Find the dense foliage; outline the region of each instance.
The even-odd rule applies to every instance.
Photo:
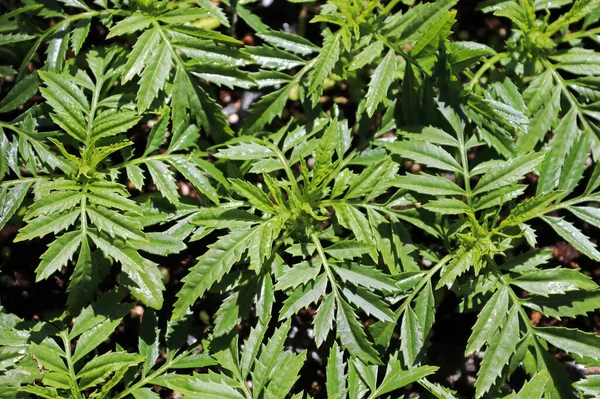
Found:
[[[493,46],[454,38],[457,0],[427,2],[362,0],[288,1],[301,4],[301,17],[320,29],[321,39],[272,28],[260,18],[257,1],[77,0],[24,0],[20,6],[9,1],[0,21],[2,95],[0,103],[0,226],[20,225],[14,240],[48,244],[34,268],[38,282],[59,274],[68,276],[67,299],[61,310],[32,321],[0,312],[0,397],[155,399],[172,390],[191,398],[272,399],[309,397],[297,386],[308,353],[285,346],[296,315],[308,309],[315,315],[310,332],[315,347],[327,354],[323,398],[397,398],[410,391],[445,399],[461,396],[434,379],[437,367],[427,351],[440,303],[448,296],[459,298],[458,312],[478,314],[463,355],[480,357],[474,391],[475,398],[600,398],[600,375],[575,381],[553,355],[558,348],[582,366],[600,366],[600,338],[595,332],[532,322],[532,311],[555,320],[583,316],[600,308],[598,284],[579,269],[558,264],[535,236],[555,233],[591,261],[600,262],[600,251],[582,230],[600,228],[600,127],[600,26],[600,0],[490,0],[479,3],[480,12],[495,15],[511,27],[506,38]],[[136,354],[109,339],[134,307],[143,313]],[[218,92],[250,92],[255,100],[238,122],[221,109]],[[197,257],[173,293],[165,292],[169,259],[185,252]],[[240,41],[235,29],[243,25],[254,32],[253,40]],[[219,301],[215,312],[204,311],[207,296]],[[189,181],[194,195],[182,196],[182,187]],[[331,101],[333,92],[344,92],[344,101]],[[198,331],[198,315],[210,328]]]

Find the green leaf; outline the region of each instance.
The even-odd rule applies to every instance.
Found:
[[[333,399],[341,399],[345,398],[347,393],[345,369],[346,365],[343,360],[343,353],[339,348],[336,341],[330,349],[326,369],[326,387],[327,397]]]
[[[159,355],[159,331],[156,313],[153,309],[146,309],[144,312],[140,328],[138,344],[138,350],[141,357],[141,361],[143,361],[142,374],[142,378],[146,376],[155,363]]]
[[[160,395],[155,392],[150,388],[138,388],[130,392],[135,399],[160,399]]]
[[[443,148],[425,141],[423,142],[408,140],[410,141],[397,141],[385,146],[390,152],[398,154],[405,158],[410,159],[418,163],[431,167],[454,172],[462,174],[463,170],[459,163]]]
[[[535,310],[549,317],[559,319],[562,317],[574,317],[592,312],[596,309],[600,307],[600,294],[596,291],[589,292],[585,291],[575,291],[557,295],[551,295],[547,298],[538,296],[534,296],[521,301],[523,305]]]
[[[586,167],[586,162],[591,144],[591,135],[584,132],[585,133],[580,134],[579,138],[573,145],[566,158],[561,172],[561,176],[558,185],[558,189],[566,193],[572,192],[583,176],[583,173]]]
[[[292,84],[287,84],[280,89],[262,97],[250,110],[244,122],[242,129],[243,134],[250,135],[257,133],[261,130],[274,119],[281,116],[284,109],[293,86]]]
[[[597,397],[600,393],[600,376],[596,375],[588,375],[585,379],[581,380],[574,384],[575,387],[583,393],[592,397]]]
[[[141,226],[137,220],[119,214],[114,211],[101,207],[87,206],[86,211],[87,215],[92,223],[101,231],[105,231],[112,237],[119,236],[125,238],[130,238],[144,241],[147,240],[141,230]]]
[[[177,204],[179,201],[178,189],[173,175],[166,164],[160,161],[154,160],[147,160],[146,165],[154,182],[156,185],[159,192],[172,204]]]
[[[167,373],[151,380],[151,384],[163,386],[190,397],[200,397],[204,399],[245,399],[245,396],[232,387],[218,375],[204,374],[198,374],[188,375],[171,373]]]
[[[481,254],[481,250],[475,245],[467,246],[463,244],[455,253],[451,261],[444,269],[441,274],[440,279],[435,289],[438,289],[445,285],[450,286],[455,282],[456,278],[468,270],[473,266],[478,264],[480,262]]]
[[[72,48],[75,55],[77,55],[81,49],[89,33],[91,25],[91,18],[82,18],[76,24],[71,36]]]
[[[90,190],[85,195],[91,204],[101,205],[102,207],[118,209],[119,210],[133,213],[140,216],[142,212],[138,204],[134,201],[120,195],[116,195],[108,190],[96,190],[92,191]]]
[[[474,325],[465,350],[465,356],[480,351],[485,343],[491,343],[491,340],[497,330],[501,327],[508,308],[508,294],[507,289],[503,287],[496,292],[485,305],[478,315],[476,323]]]
[[[542,399],[545,392],[545,387],[547,386],[549,378],[548,372],[546,370],[542,370],[542,371],[536,374],[524,385],[514,399]]]
[[[516,226],[533,218],[542,216],[545,214],[550,203],[558,198],[562,194],[559,192],[550,192],[545,194],[528,199],[517,205],[508,217],[501,223],[501,227],[506,226]]]
[[[0,113],[12,111],[26,102],[38,91],[39,83],[37,73],[33,73],[28,75],[17,83],[0,102]]]
[[[81,246],[77,262],[71,276],[67,290],[68,291],[67,304],[68,309],[71,314],[77,314],[81,308],[92,300],[98,281],[98,270],[96,270],[98,265],[94,265],[87,237],[83,236]]]
[[[202,28],[197,26],[189,25],[177,25],[168,27],[173,31],[182,33],[201,39],[206,39],[221,43],[237,45],[241,45],[244,43],[240,41],[216,31]]]
[[[535,332],[536,336],[542,338],[552,345],[565,351],[580,356],[600,360],[600,337],[594,333],[586,333],[576,329],[557,327],[536,327]]]
[[[79,230],[72,232],[66,233],[56,238],[52,243],[48,245],[48,250],[40,257],[41,261],[39,265],[36,269],[36,282],[47,278],[55,272],[59,270],[69,262],[81,244],[82,234]]]
[[[376,398],[391,392],[434,373],[438,368],[434,366],[429,366],[413,367],[408,370],[401,370],[400,363],[398,360],[391,360],[388,364],[387,372],[383,380],[377,389],[373,393],[371,397]]]
[[[219,282],[224,275],[228,273],[235,263],[239,261],[249,245],[251,237],[254,232],[253,228],[246,230],[240,230],[232,232],[222,237],[214,244],[209,246],[209,250],[201,256],[195,266],[190,269],[188,275],[182,279],[183,285],[177,296],[178,300],[175,304],[174,310],[172,318],[175,319],[181,316],[189,306],[193,305],[196,299],[202,296],[214,283]]]
[[[451,198],[447,198],[428,202],[427,204],[423,205],[424,208],[430,211],[441,214],[451,215],[462,214],[466,213],[470,211],[470,207],[465,203],[457,199]]]
[[[378,40],[372,43],[364,49],[352,59],[349,69],[351,71],[357,70],[362,68],[373,61],[377,57],[380,55],[383,50],[384,46],[383,42]]]
[[[353,259],[362,255],[368,253],[373,250],[373,245],[368,242],[359,242],[351,240],[343,240],[345,241],[340,241],[328,247],[324,248],[324,252],[333,257],[339,259]]]
[[[324,81],[332,71],[340,56],[340,42],[341,36],[339,32],[326,38],[322,48],[314,64],[313,69],[309,75],[308,80],[308,95],[315,94],[319,97],[322,93]]]
[[[343,300],[337,298],[337,314],[336,323],[337,327],[336,331],[343,347],[348,350],[351,355],[356,357],[369,364],[381,364],[378,353],[373,349],[373,345],[369,342],[361,326],[358,322],[351,306]]]
[[[106,319],[100,323],[95,325],[83,333],[79,338],[73,357],[73,362],[76,362],[82,358],[97,347],[103,342],[109,338],[121,321],[121,317]]]
[[[447,195],[466,195],[466,192],[460,187],[449,179],[442,177],[433,175],[421,174],[422,175],[406,174],[408,175],[396,177],[395,185],[399,187],[418,192],[418,193],[436,196]]]
[[[319,50],[313,43],[301,36],[281,31],[265,30],[257,32],[257,36],[269,43],[275,46],[291,52],[303,55],[307,55]]]
[[[576,75],[593,75],[597,76],[600,72],[600,54],[599,54],[592,50],[575,48],[561,54],[550,56],[550,58],[557,63],[555,67]]]
[[[295,355],[288,351],[281,354],[275,367],[275,370],[286,370],[286,373],[274,373],[271,378],[264,392],[264,399],[278,399],[284,397],[289,393],[299,376],[300,369],[303,367],[306,357],[307,351],[303,351],[300,355]]]
[[[516,285],[525,290],[538,295],[547,296],[550,294],[563,294],[569,291],[588,290],[592,291],[598,288],[591,278],[587,277],[578,270],[568,269],[560,267],[552,269],[538,270],[522,274],[517,278],[508,280],[510,283]]]
[[[439,47],[439,43],[446,40],[450,34],[452,27],[456,21],[456,11],[451,11],[443,15],[418,38],[411,51],[411,56],[416,56],[423,51],[427,54],[436,51]]]
[[[392,293],[397,290],[394,280],[376,268],[352,262],[347,264],[333,265],[330,267],[341,277],[343,281],[349,281],[356,285],[372,289],[377,289]]]
[[[335,296],[332,294],[328,294],[325,298],[317,310],[317,315],[314,320],[313,324],[315,333],[315,342],[318,348],[323,344],[332,328],[335,315]]]
[[[137,298],[149,306],[156,309],[160,309],[163,303],[162,292],[164,288],[162,281],[162,276],[156,264],[141,257],[137,252],[120,240],[111,239],[104,235],[95,232],[88,228],[88,235],[101,250],[107,255],[122,263],[122,270],[125,275],[122,279],[121,283],[127,286],[132,292],[133,296]]]
[[[476,397],[480,398],[491,388],[501,374],[504,367],[509,361],[511,356],[515,350],[519,337],[518,305],[514,305],[508,314],[506,320],[501,327],[501,330],[497,331],[491,339],[482,361],[480,370],[477,374],[476,389]]]
[[[168,43],[163,41],[158,48],[153,53],[142,73],[137,94],[137,106],[140,113],[142,113],[149,108],[153,100],[158,96],[158,92],[163,89],[165,83],[173,63]]]
[[[126,82],[130,80],[135,76],[140,74],[155,52],[160,40],[160,33],[158,28],[144,31],[139,37],[132,50],[127,56],[128,60],[124,67],[123,76],[123,81]],[[157,60],[156,56],[154,59]]]
[[[217,4],[209,0],[194,0],[197,4],[208,12],[212,17],[217,19],[220,23],[227,27],[230,27],[230,25],[226,15]]]
[[[154,123],[148,136],[147,143],[146,147],[143,154],[144,157],[153,152],[159,149],[163,142],[165,138],[170,115],[170,110],[166,107],[166,111],[162,112],[158,120]]]
[[[556,232],[560,236],[572,245],[582,253],[592,259],[600,262],[600,252],[596,249],[596,245],[589,241],[589,239],[578,229],[575,226],[561,218],[549,216],[543,216],[542,219],[552,227]]]
[[[486,45],[481,43],[465,41],[459,41],[455,42],[446,42],[449,48],[448,61],[452,66],[455,73],[461,72],[472,65],[479,62],[482,58],[496,54],[494,50]]]
[[[234,191],[246,199],[254,206],[264,212],[273,214],[276,212],[273,204],[268,195],[263,190],[252,184],[239,179],[229,179],[233,191]]]
[[[378,106],[386,96],[388,89],[393,82],[395,73],[397,68],[396,57],[394,51],[390,49],[382,61],[375,70],[375,71],[369,83],[369,88],[366,97],[366,109],[369,116],[373,116]]]
[[[2,229],[19,208],[28,192],[32,182],[21,182],[9,188],[2,187],[0,190],[0,229]],[[0,157],[4,157],[1,154]]]
[[[419,354],[423,348],[424,342],[423,334],[419,327],[417,320],[417,316],[409,305],[405,310],[403,319],[400,328],[400,347],[404,360],[405,364],[411,367],[416,363]]]
[[[132,15],[125,18],[118,22],[110,29],[107,39],[133,33],[142,30],[146,29],[152,22],[152,18],[144,14],[136,13]]]
[[[283,320],[290,317],[295,314],[300,310],[307,307],[313,303],[317,303],[320,297],[325,295],[328,282],[326,275],[322,274],[315,281],[310,281],[305,285],[294,290],[284,302],[280,314],[279,320]]]
[[[130,367],[136,365],[141,362],[144,358],[140,355],[130,353],[118,352],[109,352],[96,357],[89,362],[85,364],[83,368],[77,373],[78,384],[81,389],[89,388],[100,383],[106,379],[108,375],[119,370],[124,367]]]
[[[213,366],[219,363],[214,359],[207,353],[197,353],[184,356],[180,356],[175,359],[171,365],[171,368],[178,369],[200,368],[205,367]]]
[[[358,177],[352,179],[347,192],[344,198],[350,199],[365,196],[367,201],[380,195],[389,189],[390,185],[397,173],[399,168],[397,164],[387,157],[382,160],[372,164],[362,171]]]
[[[560,171],[569,150],[572,146],[578,134],[577,121],[577,114],[573,107],[561,120],[559,125],[555,130],[555,134],[553,139],[550,144],[550,148],[542,164],[536,192],[537,195],[544,194],[553,190],[558,183],[560,176]]]
[[[70,225],[74,224],[81,214],[81,213],[77,208],[72,210],[58,215],[46,216],[41,216],[32,220],[24,227],[20,231],[14,241],[16,242],[21,241],[30,240],[37,237],[42,237],[48,234],[52,233],[56,234],[60,231],[67,229]]]
[[[382,321],[390,322],[394,322],[394,313],[389,309],[389,305],[382,301],[379,296],[361,287],[343,287],[342,292],[348,301],[364,312],[369,316],[373,316]]]
[[[504,186],[513,183],[517,180],[521,179],[525,174],[533,170],[542,160],[544,158],[544,154],[534,153],[528,153],[507,161],[500,167],[492,170],[485,174],[479,181],[473,191],[474,195],[490,191]]]
[[[268,380],[274,371],[277,360],[284,348],[284,344],[290,328],[290,321],[287,320],[275,330],[269,339],[268,343],[262,347],[259,355],[255,362],[253,376],[254,391],[258,397],[264,388]]]

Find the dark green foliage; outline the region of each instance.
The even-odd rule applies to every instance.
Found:
[[[464,352],[481,355],[474,392],[476,398],[544,398],[599,397],[600,383],[596,377],[573,382],[550,348],[562,349],[580,364],[597,367],[600,356],[599,335],[563,327],[537,327],[530,319],[530,309],[555,319],[583,316],[600,307],[598,284],[580,270],[551,263],[551,254],[537,244],[535,225],[554,232],[591,261],[600,262],[597,244],[581,230],[584,222],[595,235],[600,227],[600,167],[600,55],[597,51],[600,1],[481,1],[480,10],[512,22],[509,38],[495,49],[479,43],[453,40],[452,30],[457,19],[456,0],[425,2],[323,0],[312,21],[322,29],[321,47],[300,35],[272,29],[261,20],[252,1],[64,0],[39,3],[28,1],[0,17],[0,53],[7,56],[0,73],[15,83],[0,99],[0,226],[22,223],[14,241],[48,240],[34,273],[39,282],[66,268],[70,277],[64,310],[40,322],[30,323],[0,312],[0,397],[159,398],[157,386],[197,398],[275,399],[308,397],[294,384],[301,376],[308,351],[294,353],[285,346],[294,317],[307,307],[316,311],[312,326],[315,346],[326,353],[326,397],[344,399],[401,397],[406,387],[441,398],[456,398],[450,389],[432,381],[438,368],[426,354],[440,301],[450,291],[461,300],[460,311],[479,312]],[[199,241],[207,244],[182,279],[172,308],[165,313],[165,281],[159,265],[169,255],[188,253],[188,244]],[[264,91],[238,125],[230,125],[215,95],[217,89]],[[144,308],[136,353],[106,342],[136,303]],[[188,331],[206,293],[223,298],[199,344],[188,340]],[[239,19],[256,32],[257,45],[246,45],[229,34]],[[348,85],[355,107],[327,103],[324,94]],[[107,30],[106,42],[95,47],[87,43],[93,26]],[[519,367],[528,378],[523,386],[514,386],[511,377]],[[102,290],[109,274],[118,274],[118,287]],[[189,182],[196,198],[185,198],[180,187]],[[248,335],[239,336],[238,325],[250,323]]]

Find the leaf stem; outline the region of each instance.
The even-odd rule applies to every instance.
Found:
[[[466,89],[471,89],[479,81],[486,71],[495,65],[495,64],[503,59],[511,57],[509,53],[504,52],[502,53],[498,53],[494,56],[486,60],[479,70],[476,72],[472,78],[465,86]]]
[[[71,344],[68,338],[68,334],[66,331],[62,331],[58,334],[62,339],[64,347],[66,360],[69,373],[70,384],[71,386],[71,391],[75,399],[82,399],[83,397],[81,393],[77,384],[77,380],[72,359],[71,348]]]
[[[316,246],[319,256],[320,257],[328,278],[331,284],[333,292],[336,297],[336,299],[339,298],[340,293],[339,293],[333,273],[328,263],[322,246],[319,239],[315,233],[311,233],[311,238],[313,242]]]

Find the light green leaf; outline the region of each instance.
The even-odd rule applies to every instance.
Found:
[[[376,69],[369,83],[369,88],[366,97],[366,111],[371,118],[377,109],[378,105],[382,102],[386,95],[389,88],[393,81],[397,66],[396,60],[396,56],[393,50],[390,49],[382,61]]]
[[[546,155],[541,167],[540,174],[538,181],[536,195],[540,195],[554,190],[559,180],[561,167],[564,163],[570,148],[571,148],[578,134],[577,121],[577,113],[573,107],[561,120],[559,125],[555,130],[555,134],[550,144],[550,149]]]

